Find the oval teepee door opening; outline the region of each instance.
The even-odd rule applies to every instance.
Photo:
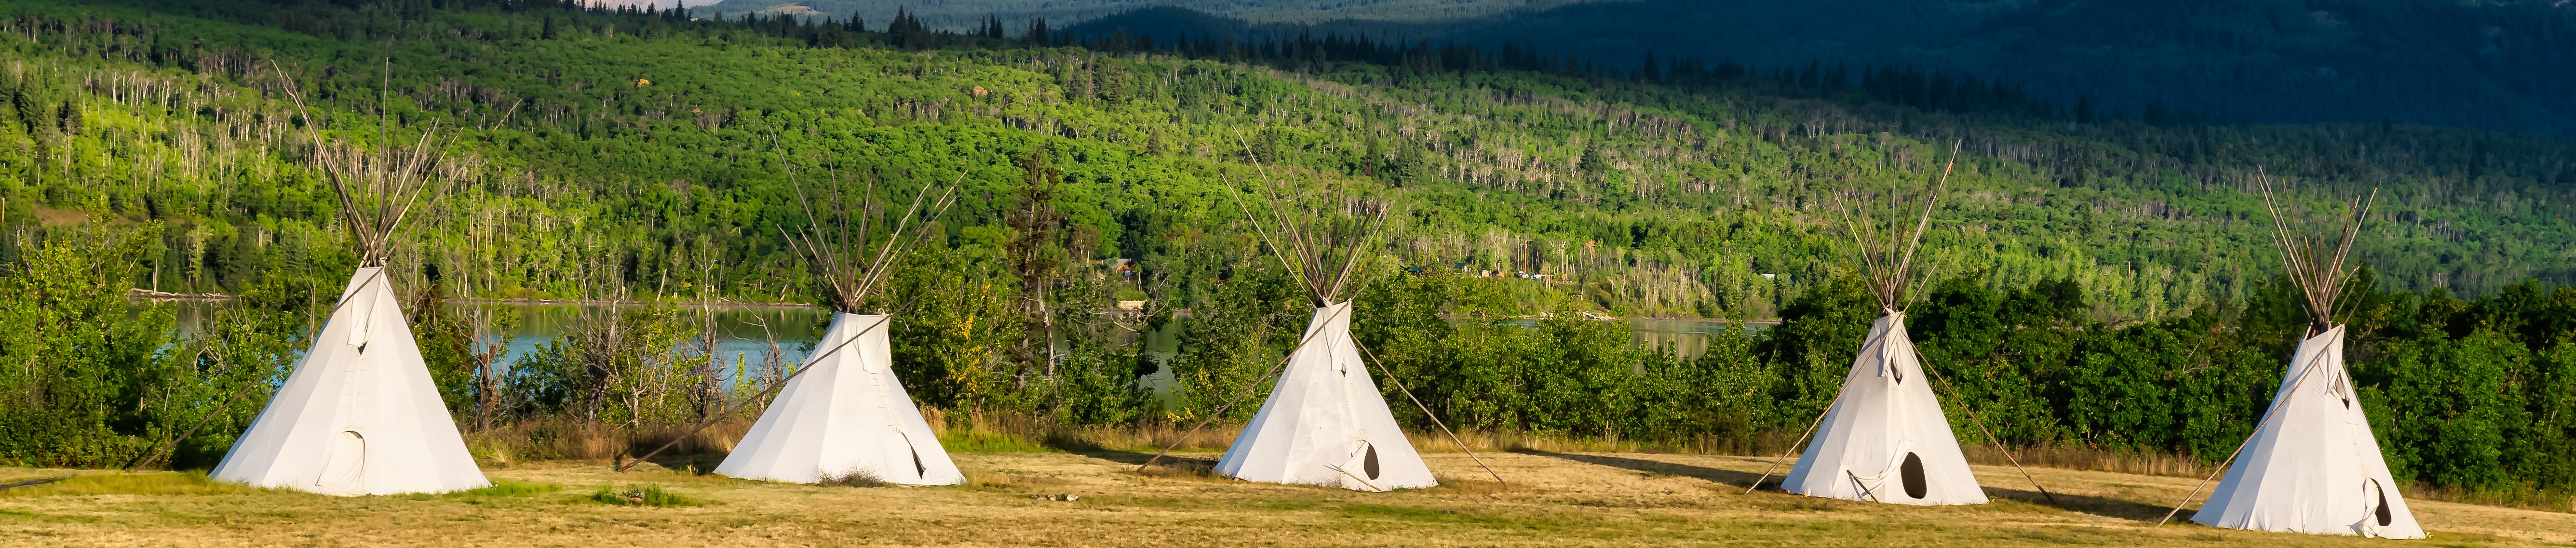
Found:
[[[1925,497],[1928,493],[1928,484],[1923,464],[1917,453],[1908,452],[1900,467],[1901,482],[1905,493],[1909,498],[1920,499]]]
[[[332,437],[321,472],[316,481],[316,486],[331,491],[353,495],[366,493],[364,481],[365,441],[362,435],[354,431],[342,431]]]
[[[1366,476],[1372,480],[1378,479],[1381,472],[1378,455],[1373,445],[1363,442],[1364,447],[1363,470]]]
[[[2378,525],[2383,527],[2391,525],[2393,521],[2393,517],[2384,488],[2374,479],[2371,483],[2372,490],[2376,496],[2374,517]]]

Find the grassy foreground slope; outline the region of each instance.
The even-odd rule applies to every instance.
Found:
[[[206,484],[201,477],[169,472],[132,475],[94,472],[60,484],[0,493],[0,545],[89,546],[363,545],[384,546],[813,546],[894,545],[1118,547],[1157,546],[1854,546],[2385,546],[2386,540],[2222,530],[2185,523],[2153,528],[2154,521],[2198,479],[2034,469],[2066,507],[2047,506],[2010,467],[1976,467],[1995,503],[1975,506],[1929,508],[1827,500],[1771,492],[1741,493],[1769,461],[1763,458],[1645,454],[1510,453],[1481,455],[1512,484],[1493,483],[1461,453],[1427,454],[1443,487],[1383,494],[1210,479],[1158,468],[1135,474],[1136,453],[959,454],[973,483],[955,488],[865,488],[770,484],[668,471],[609,473],[604,462],[556,462],[488,470],[503,487],[451,495],[344,498]],[[2439,546],[2563,546],[2576,540],[2576,515],[2421,501],[2411,504]],[[609,485],[616,496],[654,486],[683,500],[661,507],[597,502],[594,496]],[[42,470],[0,469],[0,480],[54,473]],[[1068,493],[1076,500],[1040,499]]]

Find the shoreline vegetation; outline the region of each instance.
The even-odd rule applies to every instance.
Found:
[[[442,404],[503,462],[612,457],[683,425],[757,417],[759,395],[797,367],[784,348],[720,352],[715,319],[684,307],[718,299],[828,302],[832,294],[790,249],[800,187],[915,197],[923,186],[961,180],[956,209],[924,225],[919,249],[886,265],[883,291],[848,309],[888,311],[893,368],[912,398],[964,433],[960,447],[1133,447],[1182,424],[1244,422],[1281,356],[1297,345],[1315,307],[1229,194],[1271,183],[1294,209],[1335,209],[1363,196],[1403,202],[1355,273],[1351,332],[1381,385],[1399,423],[1420,430],[1437,418],[1499,449],[1769,453],[1826,409],[1880,307],[1851,275],[1849,237],[1828,228],[1844,194],[1925,183],[1957,142],[1959,168],[1921,243],[1930,276],[1908,313],[1908,328],[1967,449],[1996,443],[2063,466],[2175,472],[2217,465],[2245,440],[2276,391],[2293,346],[2312,322],[2262,245],[2273,218],[2249,186],[2259,172],[2283,182],[2294,214],[2383,190],[2354,253],[2367,265],[2346,288],[2351,381],[2398,481],[2437,495],[2562,507],[2576,486],[2576,277],[2562,259],[2576,236],[2576,140],[2394,124],[2239,125],[2144,119],[2051,105],[1985,82],[1705,64],[1647,75],[1515,46],[1502,51],[1321,37],[1269,43],[1157,43],[992,27],[980,35],[933,31],[912,20],[694,19],[670,11],[470,0],[378,10],[307,0],[0,0],[0,151],[0,201],[0,429],[0,464],[114,469],[166,450],[170,469],[207,468],[222,458],[296,363],[360,257],[310,156],[312,122],[283,98],[290,79],[345,143],[416,142],[433,127],[453,139],[446,187],[389,243],[387,263]],[[574,307],[561,337],[510,355],[511,307],[414,306],[458,297],[577,296],[668,305]],[[1640,346],[1630,324],[1585,316],[1780,318],[1778,324],[1709,330],[1702,352]],[[179,322],[172,307],[133,307],[134,288],[234,297]],[[1168,360],[1138,339],[1187,311]],[[700,455],[732,441],[719,431],[680,450]]]

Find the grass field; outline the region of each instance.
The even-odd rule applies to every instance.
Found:
[[[2034,468],[2066,507],[2049,506],[2011,467],[1978,467],[1976,473],[1997,501],[1980,506],[1928,508],[1826,500],[1769,492],[1740,494],[1769,461],[1760,458],[1692,455],[1520,453],[1483,455],[1510,483],[1495,483],[1461,453],[1426,454],[1445,486],[1392,494],[1216,480],[1171,467],[1134,473],[1144,455],[1126,452],[1076,453],[957,453],[970,485],[938,488],[822,487],[752,482],[654,467],[613,474],[604,462],[539,462],[486,470],[499,485],[470,493],[342,498],[221,485],[189,473],[121,473],[0,468],[0,481],[79,473],[65,482],[0,492],[0,546],[844,546],[871,545],[1041,546],[1629,546],[1633,545],[1966,546],[2156,545],[2161,546],[2396,546],[2397,541],[2220,530],[2187,523],[2154,527],[2154,520],[2197,479]],[[2576,514],[2420,501],[2413,506],[2433,537],[2417,546],[2576,546]],[[1180,467],[1203,466],[1214,454],[1184,454]]]

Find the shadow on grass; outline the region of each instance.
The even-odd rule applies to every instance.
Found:
[[[1991,498],[2011,500],[2099,516],[2140,521],[2151,524],[2164,517],[2171,507],[2153,503],[2055,492],[2051,492],[2056,502],[2051,505],[2050,498],[2035,490],[2001,488],[1988,486],[1983,489]],[[2190,510],[2174,514],[2177,521],[2187,520],[2191,515]]]
[[[1741,488],[1752,484],[1758,478],[1759,474],[1641,459],[1600,455],[1563,453],[1529,450],[1516,451],[1516,453],[1618,468],[1653,474],[1686,476]],[[1780,475],[1776,473],[1764,484],[1776,486]]]
[[[1098,449],[1077,453],[1086,456],[1140,467],[1142,472],[1151,475],[1192,475],[1211,478],[1216,460],[1166,454],[1157,460],[1154,453],[1120,450]]]
[[[700,476],[708,475],[729,456],[730,452],[703,452],[705,453],[682,454],[665,453],[646,460],[645,462],[660,466],[668,470],[685,472]]]

